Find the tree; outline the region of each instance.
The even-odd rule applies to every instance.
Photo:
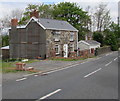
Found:
[[[102,32],[94,32],[93,35],[93,40],[95,40],[101,43],[101,46],[105,45],[104,44],[104,36],[100,33]]]
[[[20,21],[19,24],[26,24],[27,22],[30,18],[30,12],[31,12],[35,10],[39,11],[39,14],[41,18],[51,18],[52,20],[53,16],[53,12],[52,14],[53,10],[53,5],[42,4],[38,5],[30,4],[25,8],[24,14],[23,12],[23,16]]]
[[[113,21],[111,25],[110,25],[109,29],[105,29],[104,31],[105,39],[105,44],[110,45],[112,50],[118,50],[118,45],[120,45],[120,40],[119,42],[120,34],[119,35],[120,31],[118,24],[115,24]]]
[[[78,39],[80,40],[85,38],[85,34],[89,31],[88,26],[88,21],[90,21],[90,17],[86,14],[88,13],[84,11],[75,3],[66,2],[62,2],[54,6],[54,10],[53,13],[54,19],[64,20],[68,22],[72,25],[77,29],[79,30]]]
[[[113,32],[109,32],[109,34],[108,32],[105,38],[105,43],[106,45],[110,45],[112,50],[115,51],[119,50],[118,49],[118,42],[117,38]]]
[[[19,20],[22,16],[23,11],[19,9],[14,9],[16,10],[13,10],[9,13],[11,14],[7,14],[2,18],[0,19],[1,25],[4,29],[5,28],[10,27],[11,23],[11,19],[13,18],[17,18]]]
[[[2,48],[4,46],[8,46],[9,44],[9,36],[7,35],[3,35],[2,38]]]
[[[107,7],[107,5],[102,3],[100,4],[99,5],[96,9],[95,13],[94,14],[94,18],[95,22],[94,20],[95,23],[96,21],[97,31],[101,31],[100,32],[105,29],[108,28],[111,23],[110,10],[109,10],[105,7]]]

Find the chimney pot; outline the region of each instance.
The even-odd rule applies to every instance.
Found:
[[[39,18],[39,11],[34,10],[33,12],[30,12],[30,18],[33,17]]]
[[[18,19],[14,18],[15,19],[11,19],[11,26],[12,26],[16,27],[18,24]]]

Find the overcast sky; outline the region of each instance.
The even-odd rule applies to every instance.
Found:
[[[83,7],[84,11],[85,9],[88,5],[92,7],[93,8],[99,4],[100,3],[104,1],[104,3],[106,3],[108,5],[107,8],[110,9],[110,13],[113,21],[117,22],[118,10],[118,1],[120,0],[18,0],[20,1],[16,0],[0,0],[0,18],[4,17],[6,14],[10,14],[8,13],[12,11],[10,10],[13,10],[17,8],[17,9],[21,9],[24,10],[24,9],[29,3],[36,4],[43,3],[48,4],[52,4],[66,1],[66,2],[70,1],[68,2],[75,2],[79,4],[82,9]]]

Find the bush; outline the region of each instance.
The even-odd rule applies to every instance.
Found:
[[[23,59],[17,59],[13,58],[11,59],[7,59],[1,60],[4,62],[10,62],[21,61]]]

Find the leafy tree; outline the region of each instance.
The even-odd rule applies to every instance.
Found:
[[[84,11],[75,3],[65,2],[61,2],[63,3],[60,3],[56,5],[54,5],[54,9],[53,13],[54,19],[64,20],[68,22],[72,25],[77,29],[79,30],[79,34],[78,37],[79,37],[78,39],[80,40],[85,38],[85,34],[89,31],[88,28],[88,24],[91,19],[90,18],[87,14],[88,13]]]
[[[111,32],[112,31],[118,39],[119,37],[120,39],[120,29],[119,25],[113,22],[112,22],[109,28]]]
[[[109,34],[108,32],[105,38],[105,43],[106,45],[110,45],[112,50],[115,51],[119,50],[118,49],[118,42],[117,38],[113,32],[109,32]]]
[[[9,44],[9,36],[8,35],[4,35],[3,37],[2,35],[2,48],[4,46],[8,46]]]
[[[115,24],[113,21],[112,23],[109,28],[110,29],[105,29],[104,32],[105,38],[106,36],[105,40],[105,44],[110,45],[112,50],[118,50],[118,46],[120,45],[120,39],[119,41],[120,37],[120,33],[119,35],[120,31],[120,29],[118,25],[119,24]]]
[[[38,5],[30,4],[25,8],[25,13],[24,11],[23,16],[20,21],[19,24],[26,24],[27,22],[30,18],[30,12],[34,11],[35,10],[39,11],[39,14],[41,18],[51,18],[52,20],[53,16],[52,13],[53,15],[52,11],[53,13],[53,5],[42,4]]]
[[[95,40],[101,43],[101,46],[105,45],[104,44],[104,36],[100,33],[102,32],[94,32],[93,35],[93,40]]]

